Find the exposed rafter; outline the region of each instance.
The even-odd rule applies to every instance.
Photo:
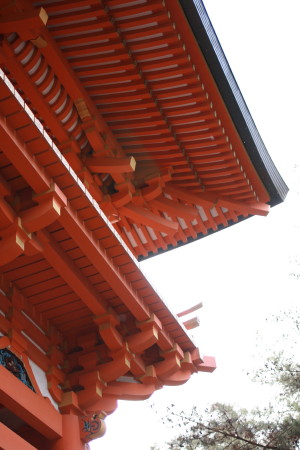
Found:
[[[164,191],[174,197],[195,205],[204,205],[210,207],[218,206],[230,209],[238,212],[244,214],[249,214],[266,216],[269,212],[270,208],[269,205],[260,202],[252,203],[240,202],[232,200],[232,199],[220,196],[218,193],[210,192],[204,192],[197,195],[183,189],[172,186],[172,184],[168,184]]]

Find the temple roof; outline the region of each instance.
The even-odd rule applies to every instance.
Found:
[[[270,196],[269,205],[274,206],[284,201],[288,191],[287,187],[285,183],[273,162],[263,142],[229,65],[220,43],[202,2],[198,0],[181,0],[180,4],[183,10],[200,49],[205,58],[207,64],[234,124],[249,156],[259,176],[263,182]]]
[[[3,67],[25,100],[29,99],[35,113],[67,160],[136,257],[141,259],[195,240],[256,214],[267,215],[270,205],[275,205],[284,199],[287,189],[266,150],[231,72],[201,1],[143,0],[128,2],[115,0],[95,1],[74,0],[65,1],[20,2],[30,27],[25,28],[12,13],[12,6],[4,9],[7,34],[2,53]]]
[[[267,153],[235,81],[201,2],[166,0],[141,0],[126,2],[119,0],[78,0],[33,2],[20,0],[3,6],[0,12],[0,24],[3,37],[0,50],[0,169],[0,247],[2,276],[0,280],[1,297],[0,332],[8,336],[16,348],[26,348],[27,355],[46,372],[52,396],[59,404],[63,391],[76,393],[81,408],[113,412],[118,398],[143,399],[164,384],[174,385],[184,383],[194,372],[214,370],[214,359],[202,356],[182,324],[161,299],[140,270],[136,258],[142,259],[195,240],[256,214],[267,215],[270,207],[285,199],[287,188]]]

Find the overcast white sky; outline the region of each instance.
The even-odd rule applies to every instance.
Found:
[[[300,5],[299,0],[287,0],[283,3],[279,0],[206,0],[204,3],[242,93],[271,156],[291,190],[285,203],[274,208],[267,218],[256,217],[195,243],[146,261],[143,265],[153,283],[166,301],[177,312],[202,300],[204,307],[199,313],[201,324],[195,335],[197,343],[204,354],[216,356],[218,367],[214,374],[196,374],[184,387],[164,388],[152,396],[151,400],[160,408],[171,402],[187,408],[196,403],[202,405],[215,401],[235,402],[244,405],[257,403],[264,394],[258,387],[249,384],[244,372],[256,364],[257,356],[267,346],[274,347],[277,330],[266,323],[265,318],[295,305],[298,301],[299,282],[288,275],[294,269],[289,260],[300,254],[299,229],[300,225],[299,178],[300,168],[294,169],[295,165],[300,163],[299,140],[299,107],[300,101],[299,84],[300,76],[299,53],[300,32],[299,21]],[[91,444],[91,449],[121,450],[148,450],[153,442],[160,442],[170,433],[157,420],[146,402],[119,402],[118,410],[107,420],[107,435]],[[260,335],[259,346],[256,337],[257,329]]]

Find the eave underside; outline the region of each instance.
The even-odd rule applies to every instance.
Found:
[[[162,301],[140,271],[136,263],[99,208],[95,201],[59,152],[50,145],[45,133],[41,133],[23,107],[17,100],[5,82],[0,80],[0,106],[2,115],[0,126],[2,149],[0,154],[1,182],[0,250],[1,254],[1,297],[0,332],[13,348],[24,351],[46,374],[51,395],[59,404],[64,392],[76,392],[81,409],[111,412],[116,408],[117,399],[144,399],[164,384],[182,384],[197,370],[211,370],[179,322]]]
[[[132,4],[112,0],[100,3],[80,1],[21,3],[19,14],[32,14],[36,28],[28,31],[12,20],[11,33],[7,32],[1,51],[3,67],[24,99],[30,99],[34,113],[41,121],[74,170],[104,211],[118,232],[137,257],[142,258],[195,240],[254,214],[267,214],[270,197],[246,151],[220,95],[202,54],[195,46],[194,38],[177,2],[137,1]],[[41,7],[45,8],[48,18],[37,14]]]

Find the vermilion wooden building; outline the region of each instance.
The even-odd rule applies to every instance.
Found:
[[[86,442],[104,432],[103,417],[116,409],[118,399],[145,399],[161,386],[185,383],[194,372],[214,370],[214,359],[201,356],[185,328],[162,301],[139,269],[137,261],[202,237],[256,214],[266,215],[270,207],[284,200],[287,189],[265,149],[233,77],[201,2],[188,0],[66,0],[33,2],[24,0],[0,0],[0,76],[0,263],[2,271],[0,283],[0,447],[4,449],[82,450]]]

